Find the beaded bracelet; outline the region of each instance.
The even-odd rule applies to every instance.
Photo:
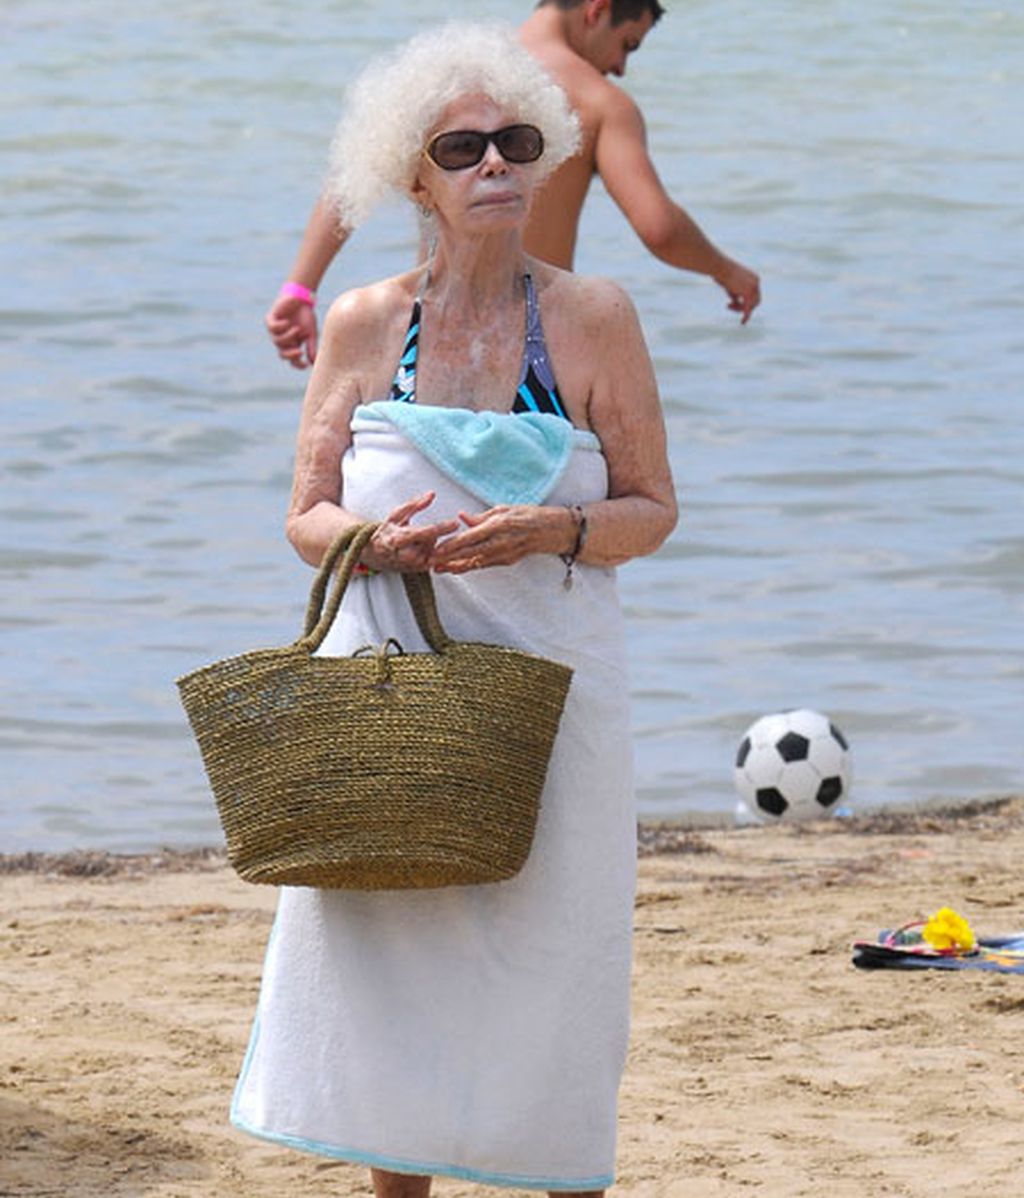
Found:
[[[588,529],[587,518],[583,508],[578,504],[566,505],[572,515],[576,525],[576,539],[572,550],[568,553],[559,555],[566,568],[566,573],[562,583],[565,590],[571,590],[573,586],[573,568],[578,557],[582,551],[586,542]]]

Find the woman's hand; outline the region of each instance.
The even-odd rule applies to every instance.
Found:
[[[438,573],[463,573],[477,569],[514,564],[531,554],[545,553],[554,554],[570,552],[575,544],[577,532],[575,519],[568,508],[500,505],[477,514],[458,513],[465,529],[448,537],[434,552],[431,566]]]
[[[447,536],[460,528],[457,520],[443,521],[412,527],[408,523],[414,516],[428,508],[435,500],[435,493],[431,491],[406,502],[393,510],[381,524],[368,543],[361,556],[362,563],[372,569],[380,571],[421,572],[430,569],[439,538]]]

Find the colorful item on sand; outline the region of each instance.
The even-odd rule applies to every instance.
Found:
[[[948,907],[943,907],[926,920],[912,922],[894,930],[881,931],[876,941],[857,940],[853,945],[853,965],[866,969],[891,968],[900,969],[929,968],[952,969],[973,969],[986,971],[1024,974],[1024,932],[998,937],[976,937],[966,919]]]
[[[976,941],[974,934],[966,920],[950,908],[944,906],[926,922],[922,931],[923,939],[936,951],[945,953],[970,952],[975,949]]]

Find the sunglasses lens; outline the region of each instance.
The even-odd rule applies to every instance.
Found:
[[[429,145],[427,151],[430,158],[442,169],[452,171],[464,169],[477,165],[483,158],[489,142],[493,140],[499,152],[506,161],[517,164],[532,163],[540,157],[543,151],[543,137],[539,129],[531,125],[519,124],[506,127],[492,134],[469,130],[452,131],[438,135]]]
[[[487,139],[483,134],[473,131],[454,131],[442,134],[435,138],[428,148],[429,155],[438,166],[446,170],[456,170],[468,168],[480,162],[486,150]]]
[[[502,155],[507,161],[518,164],[530,163],[537,160],[543,152],[543,138],[540,130],[531,125],[521,124],[511,126],[499,131],[494,137],[495,144]]]

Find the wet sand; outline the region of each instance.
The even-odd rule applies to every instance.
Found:
[[[618,1193],[696,1198],[754,1193],[776,1198],[902,1195],[914,1198],[1016,1198],[1024,1189],[1024,975],[862,972],[850,964],[850,941],[949,905],[962,912],[982,936],[1024,929],[1024,800],[1015,799],[942,813],[883,815],[800,828],[725,830],[643,829],[637,909],[633,1040],[622,1093]],[[115,1196],[242,1198],[369,1195],[365,1170],[262,1144],[230,1129],[226,1109],[246,1045],[275,895],[237,880],[216,851],[125,858],[91,853],[0,858],[0,1194],[92,1198]],[[482,1187],[440,1179],[434,1192],[445,1198],[484,1194]]]

